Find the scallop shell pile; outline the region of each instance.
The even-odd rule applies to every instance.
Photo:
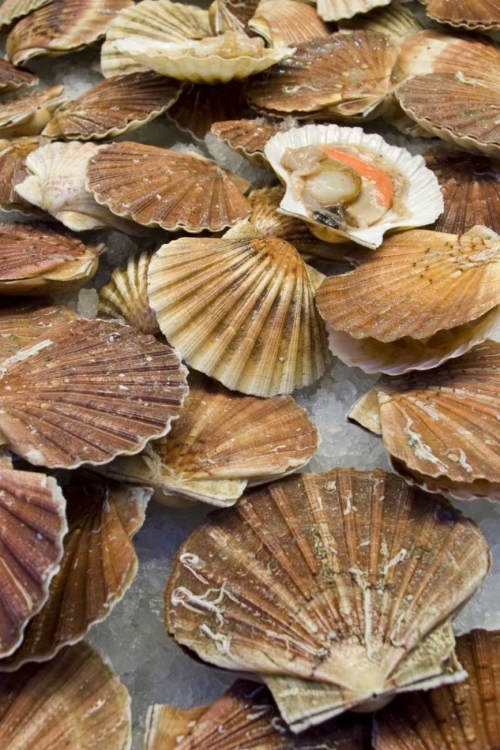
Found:
[[[479,630],[457,637],[453,620],[481,586],[492,566],[488,543],[479,526],[455,507],[454,500],[500,501],[500,51],[500,1],[425,0],[419,5],[387,0],[213,0],[209,7],[165,0],[2,0],[0,15],[7,59],[0,60],[0,533],[0,747],[4,750],[130,750],[132,741],[131,698],[106,659],[84,641],[128,593],[140,566],[135,544],[150,501],[176,532],[176,506],[194,519],[164,580],[164,644],[174,641],[196,660],[233,674],[236,681],[212,706],[185,707],[179,686],[178,704],[156,703],[140,719],[145,750],[444,750],[491,750],[500,746],[500,632]],[[334,455],[326,471],[311,474],[307,467],[321,443],[320,431],[298,401],[339,363],[373,376],[373,386],[351,405],[348,419],[382,442],[393,471],[336,468]],[[96,84],[73,98],[64,86],[66,65],[81,65],[87,60]],[[81,302],[93,299],[93,315]]]

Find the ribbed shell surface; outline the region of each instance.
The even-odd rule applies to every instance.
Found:
[[[147,275],[152,253],[145,251],[131,257],[124,268],[115,269],[109,282],[99,290],[98,314],[111,318],[121,319],[141,332],[147,334],[158,334],[160,330],[155,314],[150,308],[147,287]]]

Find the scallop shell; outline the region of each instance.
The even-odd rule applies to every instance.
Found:
[[[6,45],[8,59],[15,65],[19,65],[35,57],[46,55],[59,55],[79,50],[93,43],[104,36],[113,18],[118,12],[132,4],[132,0],[54,0],[17,23],[8,36]]]
[[[152,492],[140,488],[131,488],[88,475],[76,474],[64,489],[68,504],[68,532],[64,540],[64,552],[59,571],[51,581],[49,597],[41,610],[28,624],[22,644],[9,659],[0,660],[0,671],[13,671],[28,662],[48,661],[66,645],[74,644],[81,640],[92,626],[108,617],[116,603],[122,599],[137,573],[138,562],[131,539],[144,523],[146,505]]]
[[[98,256],[102,247],[87,247],[79,240],[62,233],[44,224],[0,224],[0,294],[14,295],[23,294],[33,295],[48,293],[63,293],[80,289],[95,275],[98,267]]]
[[[264,118],[258,118],[251,120],[244,119],[216,122],[211,126],[211,132],[222,142],[238,153],[244,156],[257,164],[267,166],[267,161],[264,156],[264,148],[268,140],[274,135],[295,125],[295,121],[291,120],[282,123],[269,121]]]
[[[184,84],[179,97],[167,112],[167,117],[175,123],[181,130],[189,132],[199,140],[203,140],[214,123],[239,116],[247,107],[241,82],[233,81],[226,84],[216,84],[209,86],[194,84]]]
[[[490,31],[500,31],[500,5],[494,0],[425,0],[426,12],[429,17],[441,23],[445,23],[455,28],[462,28],[467,30]]]
[[[422,26],[411,11],[407,7],[396,0],[393,0],[390,4],[383,7],[374,9],[367,14],[357,16],[352,19],[344,19],[339,22],[338,26],[340,30],[345,30],[362,29],[366,31],[374,31],[387,34],[391,36],[398,43],[407,37],[415,34],[422,30]]]
[[[194,153],[184,153],[131,142],[120,142],[100,149],[90,158],[87,170],[87,186],[99,204],[108,206],[116,215],[131,218],[138,223],[150,227],[159,227],[171,231],[182,229],[188,232],[199,232],[204,229],[215,232],[232,225],[250,214],[250,207],[242,192],[247,189],[248,183],[223,169],[213,162]]]
[[[447,74],[455,74],[467,80],[476,79],[485,85],[496,89],[496,73],[500,60],[500,50],[491,40],[485,37],[478,37],[464,38],[442,33],[432,30],[426,30],[406,37],[401,43],[401,47],[398,64],[405,76],[418,76],[432,73]]]
[[[0,745],[3,750],[16,750],[32,748],[38,750],[82,750],[87,747],[96,750],[129,750],[131,738],[130,698],[126,689],[96,651],[86,644],[82,643],[74,647],[67,647],[51,661],[41,665],[29,665],[11,674],[0,675]]]
[[[202,39],[211,34],[207,11],[195,6],[167,0],[144,0],[122,11],[111,22],[101,52],[101,69],[105,78],[127,73],[133,73],[145,69],[124,51],[119,53],[114,45],[116,41],[126,39],[133,42],[137,40],[147,40],[169,42],[180,42],[190,39]]]
[[[41,336],[46,334],[55,325],[60,322],[77,318],[76,314],[68,307],[61,305],[53,305],[50,301],[42,299],[31,299],[19,301],[13,300],[13,304],[0,307],[0,362],[15,354],[18,350],[32,343]]]
[[[500,685],[499,674],[500,652],[500,635],[498,631],[475,630],[457,639],[457,654],[468,674],[467,681],[455,685],[443,686],[427,692],[413,693],[399,696],[387,709],[375,715],[374,745],[375,750],[453,750],[460,747],[473,749],[494,748],[500,746],[500,726],[498,718],[500,707]]]
[[[330,32],[329,28],[318,16],[315,8],[297,0],[273,0],[273,2],[263,2],[259,4],[255,13],[248,23],[248,28],[263,37],[270,46],[277,47],[287,47],[314,39],[328,36]]]
[[[67,529],[65,514],[66,502],[56,480],[40,473],[17,471],[3,464],[0,468],[0,494],[1,560],[0,593],[0,656],[6,656],[12,653],[21,642],[26,624],[42,607],[49,595],[50,582],[59,569],[59,565],[63,552],[63,538]]]
[[[165,594],[165,615],[168,632],[180,643],[216,666],[261,674],[269,684],[288,683],[292,700],[297,679],[314,693],[315,687],[336,693],[337,705],[322,720],[353,707],[386,698],[413,682],[409,663],[413,658],[417,680],[422,683],[426,670],[413,655],[433,633],[440,630],[440,660],[427,654],[427,676],[439,682],[439,663],[453,651],[453,635],[443,624],[474,593],[489,569],[489,554],[486,541],[474,523],[462,517],[449,503],[408,487],[401,479],[381,471],[361,472],[351,469],[334,469],[324,474],[291,477],[246,495],[234,508],[217,512],[193,532],[179,550]],[[301,717],[295,715],[292,728],[308,728],[308,712]],[[272,691],[283,716],[278,692]]]
[[[0,208],[4,211],[18,211],[29,215],[40,213],[37,209],[19,196],[14,188],[27,177],[27,171],[25,165],[25,160],[30,153],[41,146],[41,139],[37,137],[23,137],[16,140],[0,139],[0,172],[2,179],[0,186]]]
[[[391,0],[317,0],[317,10],[319,17],[327,21],[337,21],[350,18],[358,14],[363,14],[368,12],[375,8],[388,5]]]
[[[348,421],[357,423],[369,432],[378,435],[382,435],[382,427],[380,419],[380,414],[377,391],[376,387],[371,389],[357,401],[348,413]]]
[[[43,134],[47,137],[84,140],[109,138],[134,130],[152,120],[164,112],[179,97],[180,89],[178,84],[154,73],[143,72],[128,75],[118,76],[100,83],[58,111],[46,126]]]
[[[299,44],[294,55],[260,76],[251,79],[248,84],[247,93],[250,103],[261,112],[278,115],[326,112],[328,119],[335,117],[362,119],[377,115],[392,89],[391,74],[397,59],[399,48],[387,35],[375,32],[355,31],[351,34],[337,33],[325,38]]]
[[[290,392],[313,382],[324,373],[328,362],[328,355],[324,330],[313,300],[314,290],[305,265],[294,247],[279,239],[189,239],[177,240],[161,247],[150,263],[148,288],[151,307],[155,310],[161,330],[190,366],[218,380],[230,389],[253,395],[266,397]]]
[[[110,281],[99,290],[98,314],[106,317],[123,320],[141,332],[147,334],[158,334],[160,330],[154,312],[150,309],[147,288],[147,276],[151,255],[147,251],[131,257],[124,268],[118,268],[113,271]]]
[[[3,31],[17,19],[29,14],[52,1],[53,0],[4,0],[0,7],[0,28]]]
[[[168,505],[178,504],[181,499],[198,500],[220,507],[233,505],[249,484],[259,484],[293,472],[305,466],[316,450],[319,440],[318,431],[308,418],[306,412],[297,405],[290,396],[281,396],[264,400],[232,392],[206,377],[191,373],[189,380],[190,392],[178,419],[167,437],[149,443],[146,457],[119,458],[106,468],[113,476],[155,487],[155,499]]]
[[[130,455],[141,451],[149,439],[165,435],[178,415],[187,391],[185,370],[175,352],[169,347],[124,325],[97,320],[75,320],[55,325],[48,336],[40,337],[33,345],[25,347],[3,363],[0,385],[0,429],[14,450],[33,464],[74,469],[83,463],[102,464],[121,454]]]
[[[269,140],[265,148],[265,155],[272,167],[286,187],[286,192],[280,207],[284,212],[301,218],[309,223],[313,232],[323,240],[331,242],[347,239],[370,248],[376,248],[381,246],[385,232],[395,229],[401,230],[432,223],[436,220],[443,210],[443,200],[437,179],[430,169],[426,168],[423,157],[411,155],[407,150],[389,145],[380,135],[366,135],[361,128],[347,128],[334,125],[308,125],[275,135]],[[408,184],[404,198],[404,204],[407,214],[402,216],[392,209],[387,212],[382,220],[365,229],[354,229],[347,231],[327,227],[312,220],[308,214],[303,204],[295,198],[292,192],[289,172],[281,165],[281,159],[286,149],[320,144],[329,145],[346,145],[366,151],[370,151],[382,157],[405,177]]]
[[[36,135],[41,132],[49,120],[53,111],[66,101],[63,86],[52,86],[52,87],[24,95],[18,98],[5,101],[0,104],[0,137],[7,138]]]
[[[74,143],[53,143],[40,148],[28,155],[25,163],[28,177],[16,186],[16,192],[26,201],[45,210],[71,230],[78,231],[111,227],[130,234],[140,234],[144,231],[130,222],[122,220],[105,207],[99,204],[85,188],[85,177],[88,160],[99,151],[99,147],[92,143]]]
[[[209,17],[211,32],[216,35],[229,31],[233,31],[246,32],[248,22],[252,17],[256,11],[259,5],[259,0],[247,0],[243,3],[239,0],[214,0],[211,4],[209,10]]]
[[[0,92],[3,93],[10,92],[26,86],[34,86],[39,83],[39,79],[29,71],[21,70],[15,67],[8,62],[0,58]]]

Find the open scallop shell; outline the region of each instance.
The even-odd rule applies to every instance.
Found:
[[[13,673],[0,675],[0,745],[3,750],[16,750],[32,748],[38,750],[82,750],[87,747],[96,750],[129,750],[131,741],[130,698],[128,692],[99,654],[83,642],[75,647],[67,647],[51,661],[41,665],[28,665]]]
[[[52,86],[52,87],[27,94],[15,99],[11,99],[0,104],[0,138],[16,138],[22,136],[38,135],[43,129],[49,120],[53,111],[66,101],[63,86]]]
[[[429,17],[441,23],[445,23],[455,28],[483,31],[500,31],[500,7],[495,0],[425,0],[426,12]]]
[[[135,577],[138,565],[132,538],[144,523],[145,509],[152,491],[120,485],[90,475],[75,474],[64,490],[67,501],[68,532],[64,540],[64,552],[59,571],[52,579],[48,599],[41,610],[27,625],[22,644],[10,658],[0,660],[0,671],[14,671],[25,663],[47,661],[67,645],[72,645],[81,640],[93,625],[106,619],[117,602],[121,600]]]
[[[243,3],[239,0],[214,0],[209,7],[209,19],[211,32],[216,35],[229,31],[247,32],[247,23],[256,11],[259,4],[259,0],[247,0]]]
[[[190,392],[180,414],[168,436],[148,444],[148,453],[143,457],[119,458],[104,469],[114,476],[155,487],[155,499],[168,504],[178,504],[182,499],[199,500],[219,507],[232,506],[242,494],[248,484],[259,484],[293,472],[305,466],[316,450],[319,440],[318,432],[305,413],[288,395],[264,400],[232,392],[206,377],[191,372],[189,379]]]
[[[179,96],[180,88],[178,84],[153,73],[145,72],[115,77],[100,83],[60,109],[48,123],[43,133],[46,137],[83,140],[109,138],[134,130],[157,117],[169,107]]]
[[[500,708],[500,635],[499,631],[473,630],[472,632],[457,639],[456,648],[458,657],[468,674],[467,680],[458,684],[436,688],[427,692],[411,693],[399,696],[387,709],[375,715],[374,742],[373,747],[377,750],[454,750],[458,748],[494,748],[500,746],[500,725],[498,719]]]
[[[97,272],[99,252],[103,247],[87,247],[81,241],[44,224],[29,224],[0,224],[0,294],[14,295],[25,294],[64,293],[81,289]]]
[[[147,276],[151,255],[148,251],[131,257],[124,268],[115,269],[109,282],[99,290],[98,314],[111,318],[120,319],[145,334],[156,334],[160,332],[156,316],[150,307],[147,289]]]
[[[263,2],[259,4],[255,13],[248,23],[248,28],[263,37],[270,46],[277,47],[287,47],[314,39],[328,36],[330,31],[326,24],[318,17],[316,9],[306,3],[295,0],[274,0],[270,2]]]
[[[189,132],[200,140],[204,139],[214,123],[237,117],[247,108],[244,92],[241,82],[233,81],[226,84],[216,84],[209,86],[194,84],[184,84],[177,100],[167,111],[167,117],[174,122],[181,130]]]
[[[63,552],[63,538],[67,529],[65,514],[66,503],[60,488],[55,480],[40,473],[13,470],[2,463],[0,467],[0,568],[0,656],[6,656],[12,653],[21,642],[26,624],[42,607],[49,595],[49,588],[52,578],[58,571]]]
[[[15,67],[5,60],[0,59],[0,92],[3,93],[9,92],[24,87],[37,85],[39,80],[36,76],[29,72]]]
[[[76,320],[59,324],[32,345],[23,348],[2,364],[3,377],[0,383],[0,430],[14,450],[33,464],[54,467],[75,468],[83,463],[96,464],[104,463],[121,454],[129,455],[140,452],[151,438],[164,436],[170,428],[172,419],[177,418],[187,391],[185,369],[176,353],[169,347],[124,325],[98,320]]]
[[[29,14],[52,1],[53,0],[4,0],[0,7],[0,28],[3,31],[17,19],[18,19]]]
[[[127,51],[119,52],[114,44],[117,40],[144,41],[181,42],[191,39],[202,39],[211,34],[207,11],[195,6],[167,0],[144,0],[121,11],[109,26],[101,52],[101,69],[105,78],[127,73],[137,72],[145,68],[128,55]]]
[[[0,172],[2,179],[0,186],[0,208],[4,211],[18,211],[30,215],[40,213],[36,208],[19,196],[15,190],[16,186],[26,178],[27,174],[25,163],[27,156],[42,145],[40,137],[23,137],[15,140],[0,139]]]
[[[382,244],[384,234],[388,231],[406,229],[431,223],[436,220],[443,210],[443,200],[437,179],[431,170],[427,169],[423,157],[411,155],[407,150],[389,145],[380,135],[366,135],[361,128],[348,128],[335,125],[308,125],[272,136],[265,148],[265,156],[286,187],[285,195],[280,205],[284,212],[298,217],[308,222],[313,232],[325,241],[336,242],[347,239],[370,248],[376,248]],[[287,148],[293,149],[311,145],[349,146],[364,152],[371,152],[382,158],[406,179],[407,185],[403,198],[405,214],[401,215],[392,208],[377,222],[365,229],[352,228],[347,231],[327,227],[312,220],[303,203],[294,197],[292,190],[289,171],[280,163]]]
[[[15,354],[19,349],[32,343],[41,336],[49,332],[58,323],[78,317],[70,308],[62,305],[53,305],[49,300],[39,299],[30,299],[21,301],[13,300],[13,304],[0,307],[0,362]]]
[[[326,21],[338,21],[344,19],[350,18],[358,14],[363,14],[368,12],[377,7],[388,5],[391,0],[317,0],[317,11],[319,16]]]
[[[223,169],[210,160],[193,153],[184,153],[132,142],[122,142],[103,147],[90,158],[87,170],[87,186],[99,204],[107,206],[116,215],[132,219],[138,223],[150,227],[160,227],[169,231],[180,230],[197,233],[204,229],[215,232],[227,227],[248,216],[251,207],[242,192],[247,189],[248,183]]]
[[[413,14],[407,7],[396,0],[393,0],[390,4],[380,8],[375,9],[366,14],[358,15],[351,19],[344,19],[340,21],[338,25],[340,30],[345,30],[362,29],[368,31],[375,31],[389,35],[398,43],[408,36],[413,35],[422,30],[422,26]]]
[[[7,38],[7,56],[14,65],[19,65],[35,57],[46,55],[59,55],[79,50],[93,43],[105,34],[114,16],[121,10],[131,5],[133,0],[54,0],[17,23]]]
[[[296,704],[300,693],[293,688],[297,679],[307,688],[331,691],[337,702],[320,721],[353,707],[379,702],[415,681],[447,679],[445,663],[453,652],[453,635],[446,621],[477,589],[490,567],[487,543],[476,525],[461,516],[449,503],[408,487],[400,478],[381,471],[361,472],[351,469],[334,469],[326,473],[291,477],[246,495],[234,508],[217,512],[193,532],[179,550],[165,594],[165,618],[168,631],[179,642],[216,666],[264,675],[289,726],[290,718],[281,701],[289,679],[288,697]],[[294,715],[292,726],[303,729],[315,721],[313,700]],[[437,630],[441,634],[427,654],[427,666],[414,655]]]
[[[312,383],[324,373],[328,362],[326,338],[322,322],[314,306],[314,290],[306,266],[295,248],[281,239],[189,239],[177,240],[161,247],[150,263],[148,288],[151,307],[155,310],[161,330],[190,366],[220,381],[228,388],[249,394],[266,397],[287,393]]]
[[[264,148],[269,139],[274,135],[295,125],[295,121],[290,118],[284,122],[270,121],[262,117],[252,120],[245,119],[216,122],[211,126],[211,131],[220,141],[239,153],[257,164],[267,166],[267,161],[264,156]],[[289,0],[295,2],[297,0]]]

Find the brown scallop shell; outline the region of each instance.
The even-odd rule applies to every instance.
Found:
[[[0,172],[2,179],[0,186],[0,208],[4,211],[19,211],[23,213],[32,215],[41,212],[19,196],[15,190],[16,186],[26,178],[27,174],[25,163],[27,156],[41,146],[41,139],[37,137],[24,137],[13,140],[0,139]]]
[[[65,101],[64,86],[52,86],[52,87],[34,92],[0,103],[0,138],[16,138],[22,136],[38,135],[43,129],[49,120],[53,111]]]
[[[37,615],[30,620],[24,634],[24,640],[15,653],[7,659],[0,660],[0,671],[14,671],[26,663],[48,661],[65,646],[79,642],[93,625],[106,619],[117,602],[122,599],[137,574],[138,562],[131,539],[144,523],[146,505],[152,492],[141,488],[132,488],[89,475],[79,474],[72,475],[72,480],[64,488],[67,504],[68,531],[64,540],[64,552],[59,571],[52,579],[48,599]]]
[[[267,397],[291,392],[318,379],[326,369],[328,358],[324,328],[314,305],[314,291],[306,266],[293,246],[280,239],[188,239],[177,240],[161,247],[150,263],[148,288],[151,307],[155,310],[161,330],[190,366],[218,380],[230,389],[253,395]]]
[[[287,723],[295,730],[315,724],[314,702],[298,710],[294,680],[321,692],[323,687],[336,697],[336,704],[320,721],[348,709],[388,697],[414,681],[449,679],[444,663],[453,651],[453,635],[446,621],[477,589],[490,567],[487,543],[476,525],[461,516],[449,503],[408,487],[400,478],[381,471],[361,472],[351,469],[334,469],[321,475],[307,474],[286,479],[250,493],[233,508],[213,513],[180,547],[165,594],[165,618],[168,631],[181,644],[195,651],[200,657],[220,667],[264,675]],[[433,643],[440,658],[429,650],[427,664],[410,666],[416,650],[438,630],[442,641]],[[283,689],[290,678],[288,695],[295,707],[293,718],[282,701]]]
[[[317,0],[317,10],[319,17],[327,21],[338,21],[342,19],[350,18],[358,14],[363,14],[368,12],[377,7],[388,5],[391,0]]]
[[[52,1],[53,0],[4,0],[0,7],[0,28],[2,32],[16,20],[29,14]]]
[[[376,32],[355,31],[350,34],[336,33],[325,38],[299,44],[294,55],[274,66],[268,71],[251,79],[248,84],[247,95],[251,104],[259,110],[276,114],[315,113],[327,109],[329,118],[338,117],[361,119],[378,112],[393,87],[391,73],[395,65],[399,49],[396,43],[387,35]],[[310,86],[314,79],[314,87]]]
[[[467,680],[458,684],[439,687],[430,691],[401,695],[386,709],[374,715],[374,749],[379,750],[455,750],[459,748],[466,750],[483,750],[500,747],[500,631],[473,630],[457,639],[456,648],[458,657],[468,674]]]
[[[1,540],[0,559],[1,563],[0,586],[0,656],[6,656],[12,653],[21,642],[26,624],[42,607],[49,595],[50,582],[58,571],[63,552],[63,538],[67,529],[65,513],[66,502],[56,480],[40,473],[16,471],[3,464],[0,468],[0,514]]]
[[[19,65],[35,57],[46,55],[59,55],[79,50],[93,43],[104,36],[114,16],[132,4],[132,0],[54,0],[17,23],[8,36],[6,45],[8,58],[15,65]]]
[[[455,28],[470,30],[487,31],[500,31],[500,7],[495,0],[425,0],[426,12],[429,17],[441,23],[447,24]]]
[[[443,74],[457,74],[458,79],[462,78],[472,83],[474,80],[492,88],[496,88],[496,75],[500,62],[500,50],[488,37],[462,37],[445,34],[432,30],[425,30],[406,37],[401,43],[398,65],[405,76],[418,76],[432,73]]]
[[[213,162],[194,153],[184,153],[131,142],[121,142],[102,148],[90,158],[87,170],[87,188],[101,205],[106,205],[116,215],[132,219],[138,223],[150,227],[160,227],[169,231],[180,230],[197,233],[204,229],[215,232],[232,225],[250,214],[250,206],[242,191],[247,189],[248,183],[223,169]]]
[[[248,23],[248,28],[265,39],[268,44],[274,47],[289,47],[314,39],[328,36],[330,31],[327,25],[319,18],[315,8],[303,2],[297,2],[297,0],[274,0],[270,2],[261,2],[258,6],[255,13]]]
[[[121,454],[130,455],[141,451],[149,439],[165,435],[170,428],[171,421],[177,417],[187,392],[185,369],[176,353],[169,347],[120,323],[81,319],[58,324],[50,332],[3,363],[3,377],[0,383],[0,429],[14,450],[33,464],[54,467],[75,468],[83,463],[102,464]]]
[[[251,120],[244,119],[215,122],[211,128],[211,132],[222,142],[240,154],[260,165],[269,165],[264,155],[264,148],[268,140],[274,135],[284,129],[288,129],[294,125],[294,120],[281,122],[266,120],[264,117]],[[289,0],[295,2],[297,0]]]
[[[95,247],[86,246],[79,240],[44,224],[0,224],[0,295],[63,293],[80,289],[95,275],[98,265],[98,255],[103,246]]]
[[[156,334],[160,332],[155,313],[150,309],[147,288],[147,276],[151,255],[148,251],[130,257],[124,268],[118,268],[113,271],[110,281],[99,290],[98,314],[110,318],[122,320],[144,334]]]
[[[28,665],[13,673],[0,675],[0,746],[5,750],[80,750],[87,748],[94,750],[129,750],[131,741],[130,698],[128,692],[98,653],[85,643],[62,650],[52,661],[39,665]]]
[[[0,92],[4,93],[28,86],[28,87],[37,85],[39,80],[36,76],[29,72],[15,67],[5,60],[0,59]]]
[[[213,124],[228,119],[238,117],[246,107],[243,87],[240,81],[232,81],[226,84],[208,85],[185,83],[177,100],[167,111],[167,117],[174,122],[182,130],[190,133],[199,140],[203,140]]]
[[[48,123],[43,133],[46,137],[83,140],[109,138],[131,131],[152,120],[164,112],[179,96],[180,88],[177,82],[150,72],[140,72],[134,74],[119,76],[103,81],[60,109]]]
[[[30,299],[28,300],[12,300],[12,304],[0,307],[0,362],[15,354],[18,350],[32,343],[41,336],[49,332],[57,323],[67,320],[72,320],[78,316],[67,306],[52,304],[50,300],[38,299]]]
[[[376,8],[368,13],[355,16],[351,19],[343,19],[338,24],[339,30],[347,30],[362,29],[368,31],[374,31],[390,35],[397,43],[407,37],[415,34],[422,30],[422,26],[414,15],[407,7],[396,0],[392,0],[390,4],[383,7]]]
[[[248,22],[257,10],[259,4],[259,0],[246,0],[243,3],[239,0],[214,0],[211,4],[209,10],[209,21],[212,34],[218,35],[227,31],[233,31],[246,32]]]

